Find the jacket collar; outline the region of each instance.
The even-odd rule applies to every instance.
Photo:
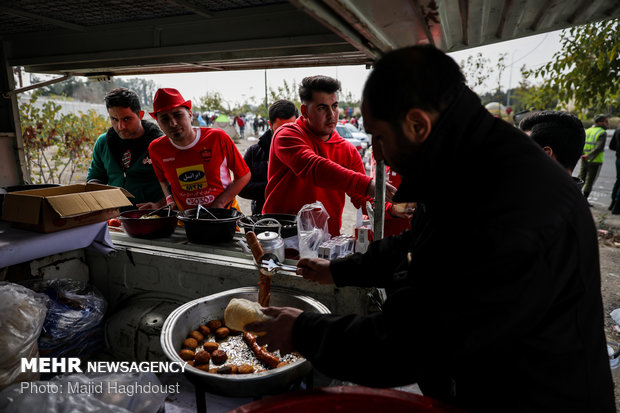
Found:
[[[271,128],[269,128],[259,137],[258,144],[260,148],[264,151],[268,153],[269,153],[271,143],[273,135]]]

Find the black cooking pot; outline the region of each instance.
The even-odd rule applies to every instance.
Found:
[[[19,185],[0,188],[0,220],[2,216],[3,205],[5,194],[11,192],[25,191],[26,190],[40,189],[61,186],[58,184],[34,184],[30,185]]]
[[[280,233],[282,238],[286,238],[297,235],[297,230],[296,215],[292,214],[285,214],[274,213],[270,214],[258,214],[244,217],[238,220],[238,226],[244,229],[244,232],[252,231],[257,234],[268,231],[278,232],[278,226],[271,222],[262,223],[256,226],[254,224],[259,221],[266,218],[274,219],[279,222],[281,226]]]
[[[120,218],[121,223],[126,233],[132,237],[150,239],[168,237],[173,233],[177,225],[177,215],[178,211],[171,211],[169,217],[167,210],[159,211],[149,218],[140,218],[143,216],[155,210],[131,210],[121,213]]]
[[[183,222],[188,240],[193,243],[204,244],[213,244],[227,242],[231,241],[234,237],[237,220],[244,215],[235,209],[211,208],[205,208],[200,213],[199,218],[196,218],[198,209],[185,210],[178,214],[178,219]]]

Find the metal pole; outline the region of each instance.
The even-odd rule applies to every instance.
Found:
[[[268,115],[268,100],[267,81],[267,69],[265,69],[264,72],[264,78],[265,96],[265,109],[267,113],[267,117]]]
[[[383,160],[376,162],[375,183],[375,193],[374,216],[374,240],[378,240],[383,238],[384,231],[385,195],[385,164]]]

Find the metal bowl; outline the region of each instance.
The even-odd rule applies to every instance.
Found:
[[[212,319],[223,320],[224,310],[232,298],[243,298],[255,301],[258,293],[258,287],[244,287],[226,291],[197,299],[180,306],[169,315],[163,326],[161,336],[161,343],[163,351],[170,360],[177,362],[184,362],[179,355],[184,340],[189,332]],[[246,397],[277,393],[288,390],[291,384],[301,380],[312,370],[311,365],[306,359],[302,358],[290,364],[273,370],[245,375],[224,375],[209,373],[187,365],[186,372],[199,379],[207,391],[221,395],[237,397]],[[276,306],[286,306],[298,308],[306,311],[326,314],[330,313],[328,308],[313,298],[297,295],[284,289],[272,288],[270,304]]]
[[[243,216],[237,209],[211,208],[204,208],[207,212],[201,211],[199,218],[196,218],[198,209],[191,209],[183,211],[178,214],[178,219],[183,222],[188,240],[193,243],[204,244],[213,244],[232,241],[236,230],[236,223],[239,218]]]
[[[156,218],[140,218],[144,215],[154,211],[155,210],[132,210],[121,213],[120,218],[121,224],[128,235],[132,237],[150,239],[168,237],[174,232],[177,224],[177,211],[171,211],[169,216],[167,216],[167,211],[160,211],[154,215]]]

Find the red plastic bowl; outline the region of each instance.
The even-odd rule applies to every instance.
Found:
[[[173,233],[177,225],[177,211],[171,211],[170,216],[167,216],[167,210],[161,211],[155,214],[158,218],[141,219],[142,216],[154,210],[132,210],[121,213],[120,218],[121,223],[126,233],[132,237],[150,239],[168,237]]]
[[[466,413],[461,410],[424,396],[397,390],[369,388],[360,386],[338,386],[334,387],[325,387],[308,391],[298,391],[271,397],[244,405],[228,413],[270,413],[283,412],[306,413],[345,412],[366,413],[387,412],[430,413]]]

